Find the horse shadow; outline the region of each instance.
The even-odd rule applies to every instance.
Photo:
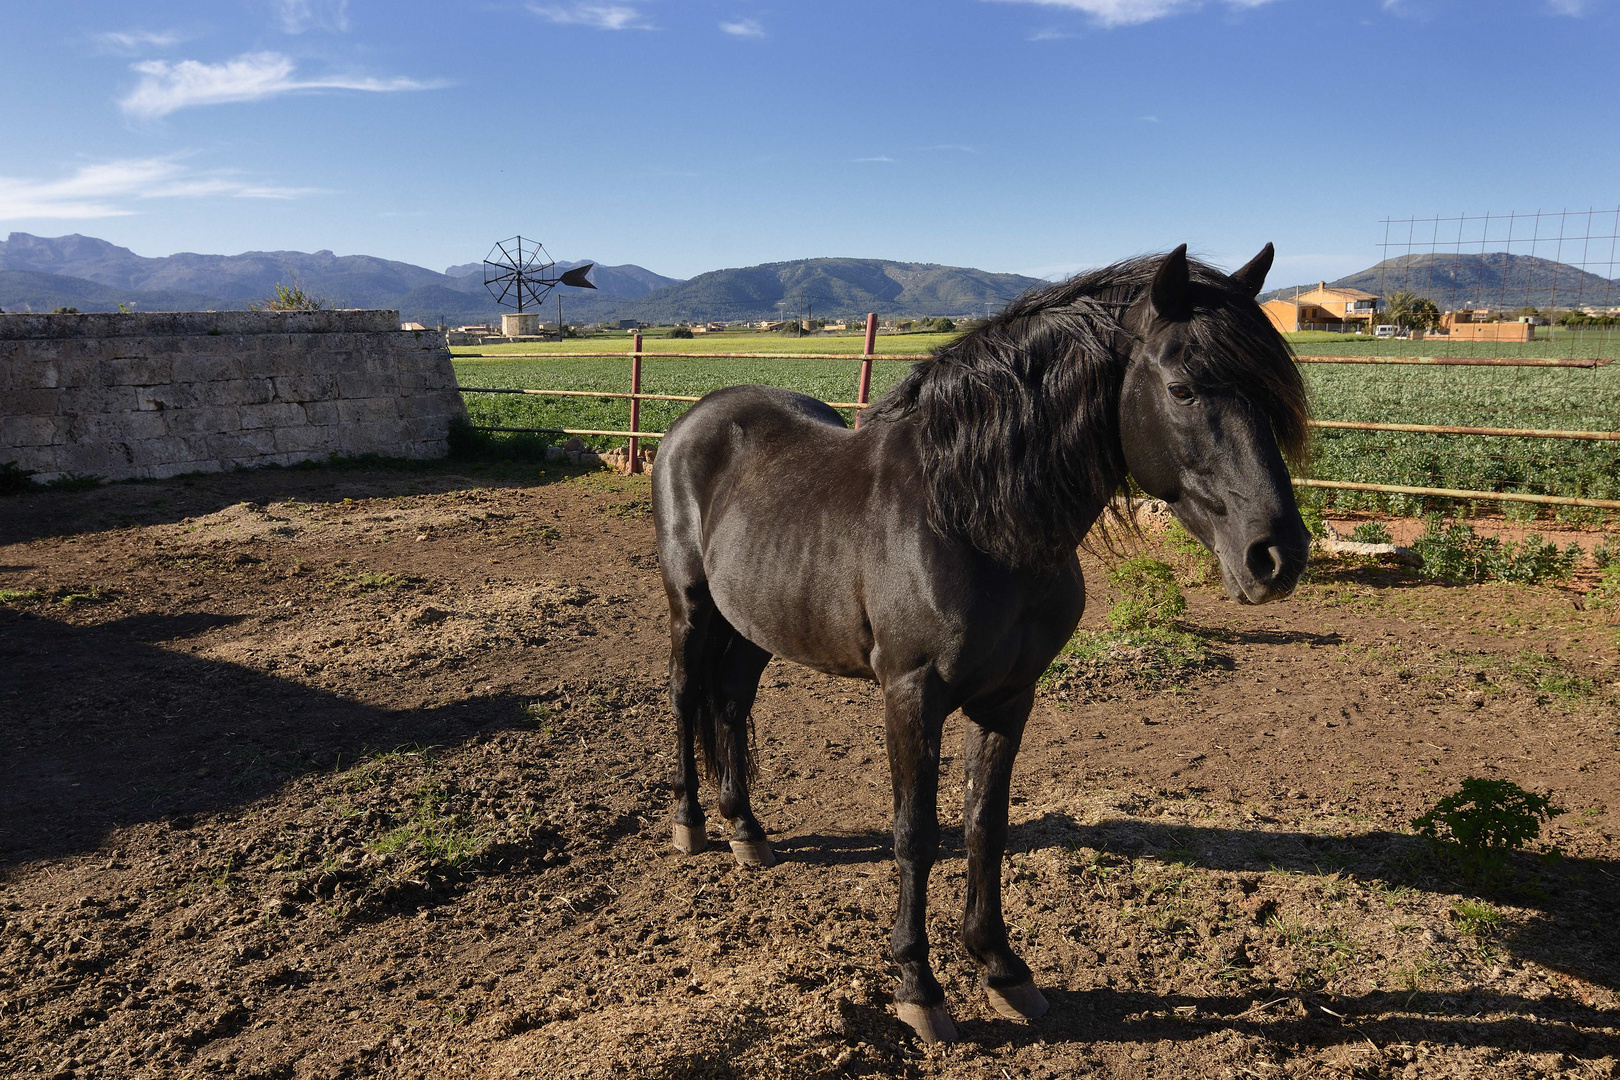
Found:
[[[522,701],[501,696],[467,699],[435,708],[397,710],[368,705],[308,685],[183,652],[183,638],[236,621],[239,617],[199,611],[176,616],[138,615],[94,626],[72,624],[0,607],[0,837],[0,871],[23,863],[96,850],[114,830],[146,821],[176,820],[249,804],[311,770],[339,768],[368,752],[406,745],[440,746],[457,744],[480,732],[522,723]]]
[[[1336,874],[1348,880],[1380,883],[1385,887],[1500,900],[1539,912],[1539,919],[1504,935],[1498,943],[1514,956],[1614,989],[1620,989],[1620,941],[1595,929],[1620,924],[1620,860],[1601,858],[1562,858],[1548,865],[1531,853],[1516,852],[1508,874],[1495,885],[1478,885],[1453,872],[1428,840],[1413,835],[1380,830],[1340,837],[1297,832],[1165,824],[1127,819],[1083,825],[1064,813],[1048,813],[1012,828],[1008,848],[1010,854],[1058,846],[1074,850],[1086,849],[1134,858],[1148,856],[1191,867],[1240,873],[1276,870],[1310,874]]]
[[[160,526],[211,514],[245,501],[263,504],[294,498],[307,503],[328,503],[412,494],[432,495],[471,489],[488,490],[538,487],[568,479],[587,471],[579,467],[461,459],[418,461],[379,459],[375,461],[245,469],[224,473],[196,473],[160,480],[126,480],[75,491],[40,491],[3,497],[4,514],[0,514],[0,545],[121,528]],[[0,573],[26,571],[26,565],[0,565]]]
[[[1613,1036],[1613,1013],[1557,998],[1537,999],[1479,988],[1461,991],[1375,992],[1353,996],[1296,991],[1257,995],[1152,994],[1101,987],[1084,991],[1046,990],[1051,1009],[1043,1020],[1027,1026],[994,1021],[967,1021],[960,1026],[965,1037],[986,1047],[1058,1042],[1110,1042],[1151,1044],[1160,1040],[1189,1041],[1222,1031],[1263,1038],[1274,1045],[1322,1048],[1338,1045],[1366,1047],[1369,1065],[1387,1065],[1397,1057],[1386,1047],[1431,1042],[1461,1048],[1538,1053],[1578,1052],[1587,1059],[1620,1054],[1620,1039]]]

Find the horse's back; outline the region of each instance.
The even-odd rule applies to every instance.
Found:
[[[744,385],[725,388],[707,395],[673,423],[659,448],[652,481],[655,525],[668,579],[668,559],[702,549],[704,513],[733,489],[739,477],[769,467],[768,460],[805,443],[850,434],[839,414],[823,402],[803,394],[772,387]]]

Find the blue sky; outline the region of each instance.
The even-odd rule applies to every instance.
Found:
[[[543,238],[554,257],[637,263],[670,276],[810,255],[874,256],[1049,275],[1185,242],[1220,264],[1236,265],[1270,239],[1280,250],[1275,285],[1338,275],[1375,262],[1383,217],[1615,206],[1620,199],[1620,140],[1613,138],[1620,0],[543,0],[477,3],[250,0],[149,4],[61,0],[10,6],[0,50],[0,231],[99,235],[146,255],[290,248],[381,255],[435,268],[481,259],[493,241],[518,232]]]

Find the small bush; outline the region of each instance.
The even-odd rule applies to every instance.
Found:
[[[1309,534],[1313,540],[1318,540],[1326,537],[1326,528],[1323,514],[1320,508],[1316,506],[1299,506],[1299,512]]]
[[[279,312],[323,310],[333,308],[333,302],[327,298],[316,296],[305,289],[298,277],[294,274],[292,284],[275,283],[272,296],[253,302],[250,306],[250,310]]]
[[[1169,565],[1151,558],[1139,557],[1124,562],[1110,572],[1109,577],[1112,584],[1122,592],[1124,598],[1108,612],[1107,621],[1112,628],[1124,634],[1139,634],[1154,630],[1172,629],[1177,619],[1186,611],[1186,600]]]
[[[1536,534],[1529,534],[1521,541],[1504,543],[1499,537],[1479,535],[1472,525],[1454,521],[1446,524],[1436,515],[1427,520],[1425,531],[1413,544],[1424,560],[1424,573],[1431,577],[1467,583],[1501,580],[1533,584],[1549,581],[1566,581],[1571,577],[1582,553],[1579,543],[1572,543],[1562,550]]]
[[[1411,822],[1418,833],[1434,842],[1438,848],[1454,855],[1467,877],[1478,879],[1498,878],[1506,868],[1511,853],[1539,837],[1542,822],[1566,812],[1552,804],[1551,797],[1526,791],[1511,781],[1470,777],[1461,782],[1458,792],[1440,799],[1432,809]]]
[[[1355,542],[1373,544],[1393,544],[1393,537],[1385,523],[1381,521],[1367,521],[1357,525],[1351,534],[1350,539]]]
[[[1591,553],[1593,559],[1599,569],[1607,569],[1613,566],[1620,565],[1620,539],[1606,539],[1593,546]]]
[[[687,327],[678,326],[671,329],[667,336],[672,339],[693,339],[694,335],[691,329]]]

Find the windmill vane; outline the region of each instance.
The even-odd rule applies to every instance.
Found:
[[[515,308],[520,314],[528,307],[538,307],[548,292],[559,284],[579,288],[596,289],[587,276],[594,265],[589,263],[555,274],[555,265],[542,243],[519,235],[494,245],[484,261],[484,281],[486,288],[499,304]]]

